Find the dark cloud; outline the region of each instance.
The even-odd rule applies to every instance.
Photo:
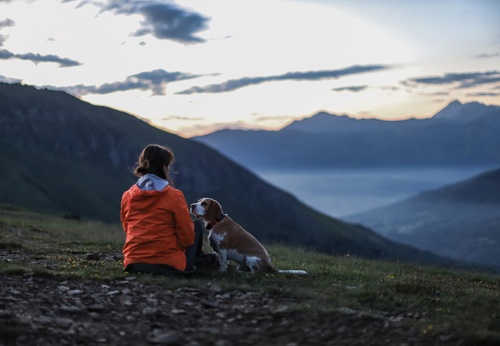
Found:
[[[15,25],[15,22],[12,20],[8,18],[4,20],[1,20],[0,23],[0,30],[5,27],[11,27]],[[0,47],[2,47],[4,42],[7,40],[8,36],[4,35],[0,35]],[[1,0],[0,1],[1,3]]]
[[[439,91],[441,92],[436,92],[426,93],[423,95],[435,97],[436,96],[449,96],[450,94],[449,92],[443,91]]]
[[[478,58],[492,58],[499,57],[500,55],[500,53],[496,52],[498,53],[492,53],[488,54],[488,53],[477,55]]]
[[[467,96],[472,97],[495,97],[500,96],[500,93],[490,92],[480,92],[476,93],[468,93]]]
[[[452,73],[446,74],[442,76],[436,76],[417,78],[410,79],[402,83],[408,86],[414,86],[418,84],[439,85],[454,84],[458,84],[458,88],[468,88],[476,86],[485,84],[496,83],[500,81],[500,71],[489,71],[485,72],[457,73]]]
[[[104,11],[110,11],[115,13],[128,15],[139,14],[143,16],[144,20],[141,24],[141,28],[133,34],[137,36],[152,34],[155,38],[171,40],[186,44],[201,43],[205,40],[196,36],[197,33],[206,29],[209,19],[200,14],[180,7],[171,3],[167,3],[158,1],[130,0],[124,0],[122,1],[110,1],[101,9]]]
[[[32,61],[36,64],[42,62],[51,62],[58,63],[62,67],[68,67],[77,66],[81,65],[81,63],[71,59],[66,58],[62,58],[56,55],[42,55],[33,53],[17,54],[11,52],[7,50],[0,50],[0,59],[6,60],[7,59],[15,59]]]
[[[500,73],[496,73],[498,74],[495,76],[484,76],[476,78],[472,80],[464,81],[460,83],[459,88],[468,88],[481,85],[488,84],[496,83],[500,82]]]
[[[4,27],[11,27],[15,25],[15,22],[12,20],[8,18],[4,20],[0,20],[0,29]],[[1,3],[1,0],[0,1]]]
[[[340,92],[343,91],[359,92],[367,89],[369,87],[365,85],[361,86],[357,86],[343,87],[331,89],[334,91]]]
[[[299,81],[309,81],[336,78],[348,75],[376,71],[390,68],[388,66],[378,65],[368,65],[366,66],[353,66],[348,68],[337,70],[310,71],[308,72],[292,72],[281,75],[261,77],[245,77],[240,79],[230,80],[223,83],[210,85],[202,87],[198,87],[196,86],[178,93],[187,95],[197,93],[216,93],[232,91],[241,88],[248,86],[261,84],[266,82],[290,80]]]
[[[128,77],[123,81],[108,83],[98,86],[91,86],[79,85],[63,88],[66,90],[77,95],[94,94],[107,94],[120,91],[135,90],[152,90],[154,95],[165,95],[165,91],[167,83],[189,79],[200,77],[201,76],[180,72],[168,72],[160,69],[152,71],[139,73]]]

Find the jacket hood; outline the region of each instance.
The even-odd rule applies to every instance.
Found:
[[[158,199],[164,195],[164,191],[169,185],[168,181],[162,179],[155,175],[151,174],[146,174],[140,178],[130,191],[131,202],[133,203],[138,210],[147,210],[153,207],[157,204]]]
[[[150,190],[158,191],[162,191],[169,184],[167,180],[161,178],[153,174],[147,174],[139,178],[138,182],[136,184],[139,189],[143,191],[152,191]]]

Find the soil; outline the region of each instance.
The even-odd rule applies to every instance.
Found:
[[[0,274],[0,345],[208,345],[224,346],[239,345],[419,345],[461,345],[465,343],[452,335],[430,336],[404,322],[404,316],[392,316],[387,313],[369,313],[342,308],[330,313],[304,312],[309,310],[292,308],[308,304],[299,297],[285,297],[281,295],[256,291],[225,291],[216,285],[207,283],[206,287],[170,289],[137,276],[124,277],[116,280],[96,281],[29,273],[25,274]],[[11,255],[1,251],[3,261]]]

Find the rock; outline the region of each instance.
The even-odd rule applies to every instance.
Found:
[[[82,311],[80,308],[76,306],[71,306],[63,305],[59,307],[59,311],[64,313],[68,313],[73,314],[78,313]]]
[[[72,319],[66,318],[56,318],[55,320],[55,324],[60,327],[64,329],[69,329],[74,323]]]
[[[99,261],[100,260],[100,256],[97,254],[88,254],[86,257],[87,260]]]
[[[201,305],[212,308],[217,308],[219,307],[219,303],[216,301],[202,300],[201,303]]]
[[[147,307],[142,310],[142,314],[146,316],[150,315],[154,315],[157,311],[157,309],[149,307]]]
[[[117,290],[112,290],[114,291],[111,291],[107,293],[105,294],[109,296],[120,294],[121,292]]]
[[[87,306],[87,311],[92,312],[103,312],[107,309],[101,304],[97,304],[93,305]]]
[[[151,343],[155,344],[170,345],[182,345],[184,341],[182,334],[176,331],[167,331],[155,330],[147,335],[147,340]]]

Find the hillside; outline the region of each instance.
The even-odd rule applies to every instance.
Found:
[[[128,275],[122,272],[121,246],[125,237],[119,226],[93,222],[82,222],[0,207],[0,345],[198,345],[202,346],[225,345],[410,345],[415,346],[498,345],[500,341],[499,298],[500,281],[498,275],[379,260],[367,260],[352,256],[331,256],[298,248],[273,245],[267,248],[277,268],[300,268],[308,271],[308,275],[259,274],[249,275],[235,271],[236,265],[232,262],[227,273],[219,273],[216,268],[203,268],[191,274],[158,277],[147,275]]]
[[[412,119],[396,121],[386,121],[374,119],[358,119],[321,112],[311,117],[296,121],[278,131],[261,131],[223,130],[199,137],[193,138],[219,150],[237,162],[248,167],[269,169],[274,168],[352,168],[414,166],[479,166],[500,164],[500,117],[500,107],[473,103],[463,104],[455,101],[429,119]]]
[[[188,204],[204,196],[210,196],[220,201],[225,211],[263,242],[277,242],[304,246],[334,254],[350,253],[368,257],[437,262],[442,260],[426,253],[389,241],[366,228],[327,217],[302,204],[291,195],[275,188],[205,145],[162,131],[128,114],[104,107],[94,106],[62,92],[38,89],[18,84],[0,84],[0,151],[4,168],[0,171],[0,203],[20,206],[61,215],[114,222],[118,222],[121,194],[135,182],[131,169],[144,146],[152,142],[172,147],[176,155],[173,177],[177,187],[184,191]]]
[[[462,182],[450,185],[443,188],[421,194],[412,198],[399,202],[389,206],[350,216],[347,219],[364,224],[390,239],[415,246],[421,249],[431,251],[439,255],[480,264],[500,266],[500,169],[495,169]]]

